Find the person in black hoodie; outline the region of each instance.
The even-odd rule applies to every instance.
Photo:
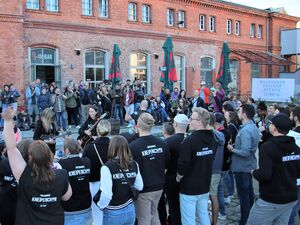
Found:
[[[165,141],[169,149],[170,153],[170,162],[167,170],[166,177],[166,183],[165,190],[169,206],[169,212],[171,221],[170,221],[172,225],[181,225],[180,209],[179,200],[179,184],[176,180],[177,168],[177,164],[180,150],[182,141],[184,140],[186,131],[189,121],[186,115],[182,114],[177,114],[174,119],[173,126],[175,130],[175,134],[165,139]]]
[[[208,202],[214,156],[215,154],[217,145],[214,136],[213,131],[207,129],[210,119],[210,113],[205,109],[199,107],[194,108],[190,120],[189,129],[194,132],[184,140],[181,146],[178,162],[178,171],[177,180],[180,181],[180,207],[182,224],[187,225],[196,224],[196,214],[199,218],[200,224],[205,225],[211,225],[210,221],[207,209],[208,209]]]
[[[130,147],[134,160],[138,163],[140,167],[140,171],[144,182],[144,187],[140,194],[138,199],[135,203],[136,207],[136,211],[138,223],[142,225],[145,224],[160,225],[160,222],[157,209],[160,198],[161,197],[165,181],[165,171],[169,158],[169,152],[167,147],[164,141],[157,137],[151,135],[151,129],[154,124],[154,118],[148,113],[143,113],[138,117],[137,127],[139,135],[139,138],[134,141],[130,143]]]
[[[259,181],[260,196],[251,209],[247,224],[251,225],[272,224],[288,224],[289,218],[293,207],[296,203],[297,199],[297,192],[296,179],[300,177],[300,149],[295,143],[294,138],[285,135],[292,129],[292,121],[285,115],[280,113],[270,120],[270,131],[273,136],[261,146],[259,153],[259,169],[252,171],[253,177]]]
[[[63,169],[64,169],[68,172],[70,184],[73,191],[71,198],[67,201],[60,203],[64,209],[65,219],[64,225],[84,225],[91,224],[92,220],[91,199],[91,195],[89,187],[89,179],[91,164],[90,159],[86,157],[80,157],[79,153],[80,147],[77,140],[70,138],[66,138],[64,144],[64,148],[65,156],[59,162]]]

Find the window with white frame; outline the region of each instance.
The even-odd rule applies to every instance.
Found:
[[[128,20],[131,21],[137,21],[137,7],[136,3],[128,3]]]
[[[148,82],[149,76],[149,72],[150,70],[148,60],[149,56],[147,54],[143,53],[134,53],[130,54],[130,80],[140,79],[143,87],[147,90],[147,94],[149,91]]]
[[[211,32],[215,32],[215,17],[214,16],[210,16],[209,21],[209,31]]]
[[[170,26],[174,26],[174,10],[172,9],[167,9],[167,25]]]
[[[174,83],[174,87],[176,87],[180,90],[185,90],[185,60],[184,56],[179,55],[175,55],[174,58],[175,65],[177,77],[177,82]]]
[[[205,80],[208,87],[212,87],[213,85],[213,76],[214,62],[214,58],[210,57],[203,57],[201,58],[200,67],[200,80]]]
[[[255,36],[255,24],[251,23],[253,24],[250,24],[250,37],[254,38]]]
[[[107,58],[106,56],[106,52],[105,52],[98,50],[89,50],[85,52],[85,65],[84,63],[85,71],[85,81],[89,82],[91,86],[95,87],[97,83],[101,82],[105,79],[106,69],[106,62]]]
[[[263,33],[263,26],[262,25],[258,25],[257,34],[257,38],[260,38],[261,40]]]
[[[232,20],[228,19],[230,20],[227,20],[227,34],[232,34]]]
[[[142,22],[145,23],[150,23],[151,21],[151,17],[150,6],[148,5],[142,5]]]
[[[206,21],[206,16],[204,15],[200,15],[199,20],[199,29],[203,31],[206,29],[206,25],[205,27]]]
[[[92,16],[93,12],[92,5],[92,0],[82,0],[82,15],[87,16]]]
[[[109,0],[99,0],[99,17],[102,18],[108,18],[109,14]]]
[[[235,35],[240,35],[240,21],[236,21],[235,24]]]
[[[58,12],[58,0],[47,0],[45,1],[46,9],[47,11],[56,12]]]
[[[39,0],[27,0],[26,3],[26,8],[29,9],[39,10],[40,6],[39,5]]]
[[[178,11],[178,27],[180,28],[184,28],[185,26],[185,11]]]

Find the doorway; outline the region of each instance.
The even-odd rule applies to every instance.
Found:
[[[54,66],[36,66],[36,79],[40,79],[42,83],[51,84],[53,82],[55,82],[55,71]]]

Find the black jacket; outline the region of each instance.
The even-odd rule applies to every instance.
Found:
[[[199,130],[194,132],[184,140],[181,146],[178,162],[178,173],[183,176],[183,177],[180,183],[180,193],[188,195],[198,195],[210,192],[209,191],[211,181],[212,169],[214,157],[216,150],[217,145],[212,130]]]
[[[296,179],[300,177],[300,152],[299,148],[295,143],[294,137],[282,136],[277,136],[271,138],[265,143],[261,147],[259,153],[259,169],[253,171],[253,175],[259,182],[260,198],[268,202],[279,204],[284,204],[292,202],[297,200],[297,192]]]
[[[95,143],[98,152],[104,164],[107,162],[107,158],[108,148],[110,140],[108,137],[100,137],[96,139],[96,140],[89,143],[88,143],[84,149],[83,153],[83,157],[86,157],[90,159],[91,163],[91,169],[90,178],[90,182],[100,181],[100,174],[101,164],[98,157],[97,153],[95,151],[94,145]]]

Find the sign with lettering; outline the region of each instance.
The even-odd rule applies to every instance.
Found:
[[[290,79],[270,78],[253,78],[252,81],[252,97],[256,100],[260,100],[278,102],[289,102],[291,101],[291,97],[294,97],[295,83],[294,79]]]
[[[31,52],[31,63],[36,64],[54,64],[55,52],[54,50],[50,49],[32,49]]]

